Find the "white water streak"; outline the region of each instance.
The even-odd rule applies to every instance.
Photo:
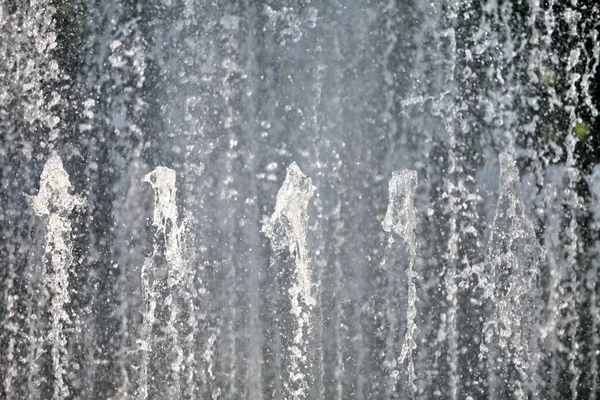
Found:
[[[416,311],[417,293],[415,280],[417,276],[414,269],[418,259],[418,250],[415,230],[417,223],[414,202],[414,197],[417,186],[417,173],[413,170],[402,170],[393,172],[389,185],[389,201],[387,211],[383,223],[383,227],[386,232],[392,232],[401,237],[406,244],[409,256],[409,264],[405,271],[408,282],[407,317],[407,327],[399,361],[399,365],[408,359],[408,379],[412,394],[415,395],[417,388],[415,384],[416,377],[413,358],[413,352],[417,347],[417,340],[418,329],[416,321]],[[392,236],[389,241],[393,241]]]

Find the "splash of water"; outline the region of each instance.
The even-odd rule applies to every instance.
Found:
[[[180,301],[186,276],[189,272],[186,268],[183,256],[183,224],[179,225],[176,198],[176,175],[174,170],[162,166],[155,169],[143,178],[143,182],[150,184],[155,194],[152,224],[155,229],[155,239],[152,253],[145,261],[141,271],[144,299],[147,307],[143,315],[144,320],[142,346],[143,351],[141,397],[149,398],[149,359],[156,341],[168,341],[156,350],[158,358],[163,357],[169,365],[167,387],[156,390],[166,390],[165,394],[171,398],[176,398],[181,395],[181,373],[184,368],[185,357],[178,322],[180,311]],[[155,325],[159,325],[165,334],[164,338],[157,339],[154,337]],[[161,321],[157,316],[157,307],[162,309],[158,315],[164,314],[166,321]],[[160,264],[160,256],[165,258],[166,266]],[[189,305],[189,297],[185,297]]]
[[[71,186],[69,176],[63,166],[62,161],[57,154],[53,153],[45,164],[40,181],[40,188],[38,194],[29,198],[31,206],[37,216],[43,217],[46,223],[45,252],[48,258],[48,264],[45,276],[45,282],[51,295],[49,311],[51,315],[51,324],[48,340],[51,347],[51,355],[54,380],[52,399],[63,399],[69,396],[69,388],[66,379],[68,366],[66,328],[72,322],[66,308],[70,301],[69,282],[70,268],[73,262],[72,249],[72,226],[69,216],[75,208],[83,206],[84,202],[83,198],[69,193]]]
[[[315,189],[310,178],[302,172],[296,163],[292,163],[287,169],[286,178],[276,197],[276,203],[274,213],[269,217],[263,218],[262,232],[270,239],[272,249],[278,254],[287,249],[293,258],[295,266],[294,273],[294,280],[289,290],[292,307],[291,311],[295,318],[296,327],[294,333],[292,344],[289,348],[290,356],[290,382],[284,383],[291,399],[305,399],[308,388],[308,381],[305,375],[307,356],[307,342],[305,328],[309,329],[311,308],[317,303],[312,293],[313,287],[311,280],[310,262],[306,243],[307,235],[308,205]]]
[[[88,210],[82,218],[68,220],[77,234],[72,253],[83,256],[67,268],[81,273],[69,274],[68,301],[62,305],[71,321],[62,320],[66,371],[62,377],[71,397],[135,398],[144,385],[147,397],[291,397],[303,385],[305,398],[389,398],[414,388],[393,387],[390,370],[413,369],[418,398],[574,398],[598,393],[598,228],[600,211],[591,210],[585,181],[590,161],[579,151],[596,141],[593,80],[599,65],[598,7],[587,1],[440,1],[330,2],[287,4],[252,2],[159,1],[156,7],[115,0],[3,2],[0,12],[0,142],[1,275],[0,390],[6,398],[49,397],[54,382],[48,334],[51,324],[53,290],[38,260],[45,255],[30,242],[31,222],[24,215],[21,192],[32,193],[34,181],[27,172],[38,161],[31,155],[51,146],[82,167],[75,178],[85,186]],[[400,165],[412,166],[423,178],[414,202],[428,206],[417,222],[422,239],[412,248],[410,230],[394,230],[393,216],[383,226],[401,252],[380,245],[387,237],[374,216],[385,213],[385,177]],[[301,211],[306,190],[290,195],[262,228],[278,254],[266,259],[259,222],[262,206],[273,199],[278,166],[292,158],[298,159],[319,190],[310,209],[315,224],[309,228]],[[533,237],[526,223],[519,222],[520,202],[513,162],[501,160],[501,189],[495,187],[497,151],[508,150],[535,179],[523,199],[546,249],[547,258],[534,265],[519,246]],[[153,226],[145,226],[145,208],[139,204],[141,181],[149,158],[177,169],[178,192],[168,170],[155,172],[169,185],[154,186]],[[180,229],[181,208],[193,217],[185,236],[195,244],[186,249]],[[386,254],[406,256],[407,267],[384,270]],[[192,300],[205,287],[207,308]],[[572,136],[576,124],[588,125],[589,132]],[[145,356],[145,385],[140,384],[140,361]],[[200,162],[206,162],[208,176],[200,178]],[[148,243],[146,264],[139,262]]]
[[[520,182],[518,169],[512,156],[506,152],[499,155],[500,165],[500,193],[485,260],[485,273],[479,275],[479,284],[483,290],[483,296],[489,303],[490,313],[484,325],[480,357],[487,359],[490,390],[490,395],[494,398],[500,396],[501,391],[508,391],[510,395],[520,399],[527,398],[527,390],[533,391],[532,373],[536,364],[534,358],[536,348],[532,348],[538,333],[537,329],[539,322],[536,318],[535,311],[540,309],[539,301],[541,294],[537,291],[536,283],[539,275],[538,262],[543,252],[536,237],[533,224],[526,215],[524,206],[520,198]],[[503,359],[511,359],[514,371],[503,362],[499,363]]]

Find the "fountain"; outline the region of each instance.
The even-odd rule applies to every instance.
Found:
[[[600,118],[600,5],[592,0],[354,0],[266,0],[262,1],[148,0],[7,0],[0,9],[0,399],[600,399]]]

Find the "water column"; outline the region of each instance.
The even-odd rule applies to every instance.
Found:
[[[310,178],[303,174],[295,162],[288,167],[285,180],[276,197],[276,203],[274,213],[269,217],[264,217],[262,222],[263,226],[262,231],[269,238],[273,252],[280,254],[284,251],[288,251],[292,259],[293,277],[288,291],[290,298],[294,326],[291,330],[291,338],[287,337],[285,361],[287,365],[286,379],[283,384],[286,392],[284,396],[289,399],[302,399],[309,398],[310,384],[314,378],[306,375],[310,368],[309,362],[309,356],[312,308],[316,303],[313,293],[313,286],[310,267],[310,258],[306,244],[307,236],[308,205],[315,189]]]
[[[23,193],[33,193],[37,177],[30,168],[35,162],[33,156],[47,152],[47,144],[58,136],[60,121],[58,107],[63,101],[59,93],[55,90],[61,80],[62,72],[55,56],[58,44],[55,27],[54,10],[49,0],[27,1],[4,1],[0,3],[0,108],[0,179],[2,187],[0,194],[1,225],[0,244],[0,263],[3,267],[0,280],[1,305],[0,310],[0,397],[8,399],[24,397],[24,392],[34,397],[51,384],[38,378],[43,374],[41,359],[46,337],[41,330],[44,326],[43,311],[47,305],[45,283],[38,268],[40,255],[32,251],[30,219],[25,217],[27,206],[23,200]]]
[[[413,204],[415,192],[417,188],[417,172],[412,170],[402,170],[394,172],[389,183],[389,205],[383,223],[383,227],[386,232],[393,233],[401,237],[407,248],[409,263],[405,271],[408,288],[406,322],[406,330],[403,344],[397,367],[407,361],[408,387],[414,398],[417,388],[415,381],[416,375],[413,358],[413,353],[417,347],[417,337],[418,333],[417,320],[417,287],[415,281],[417,277],[415,269],[418,259],[418,247],[415,229],[417,224],[416,211]],[[388,240],[390,245],[395,241],[391,235]],[[400,371],[394,370],[393,375],[398,375]]]
[[[59,156],[53,152],[45,165],[41,176],[39,193],[29,198],[32,207],[36,215],[43,218],[46,223],[45,250],[45,283],[50,295],[50,326],[47,339],[51,354],[53,377],[54,377],[52,399],[63,399],[68,397],[70,392],[66,378],[69,367],[67,348],[67,328],[72,322],[67,307],[70,301],[69,284],[70,268],[73,262],[72,251],[72,225],[69,217],[72,211],[77,207],[83,206],[84,200],[80,197],[69,193],[71,186],[68,175]]]
[[[182,372],[194,366],[184,364],[189,359],[184,352],[183,338],[180,331],[194,320],[184,321],[179,320],[186,305],[193,310],[190,296],[185,293],[186,285],[191,274],[184,260],[183,224],[179,224],[176,200],[176,172],[166,167],[158,167],[143,178],[143,182],[150,184],[155,193],[155,198],[152,225],[155,229],[155,236],[152,253],[145,261],[141,271],[144,305],[142,335],[139,346],[142,353],[142,373],[139,397],[144,398],[152,397],[179,398],[183,390],[190,390],[181,385]]]
[[[519,173],[514,160],[509,154],[503,152],[500,156],[500,185],[496,213],[491,230],[487,252],[482,271],[475,268],[488,312],[485,318],[479,357],[487,361],[489,393],[491,398],[507,398],[525,399],[535,393],[532,371],[532,366],[536,365],[537,348],[535,344],[538,334],[539,321],[537,317],[541,306],[541,293],[538,289],[539,269],[538,262],[543,250],[539,244],[535,234],[534,227],[527,217],[520,196],[520,184]]]

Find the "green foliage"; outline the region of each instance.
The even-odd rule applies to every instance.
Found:
[[[575,136],[582,140],[586,139],[589,135],[591,131],[590,127],[586,124],[582,122],[577,122],[573,128],[573,132]]]
[[[555,70],[549,67],[543,67],[540,73],[540,80],[543,85],[550,86],[554,86],[557,82],[557,74]]]

